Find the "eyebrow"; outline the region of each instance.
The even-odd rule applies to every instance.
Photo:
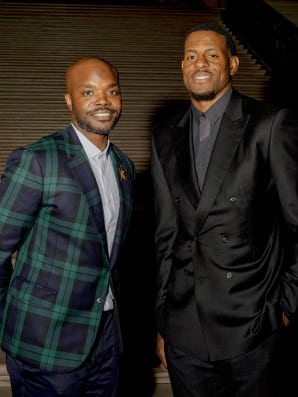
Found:
[[[79,88],[92,88],[96,85],[89,83],[85,83],[87,84],[82,84],[77,87]],[[108,88],[118,87],[116,86],[120,87],[120,86],[119,82],[113,82],[115,83],[111,83],[110,86],[109,84],[107,88],[110,89]]]
[[[185,49],[185,52],[201,52],[194,48],[187,48],[189,49]],[[203,50],[204,52],[207,51],[213,50],[217,50],[220,48],[216,47],[210,47],[208,48],[207,48]]]

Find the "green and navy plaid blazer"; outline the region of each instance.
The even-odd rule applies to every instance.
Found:
[[[109,258],[101,199],[94,176],[83,148],[70,124],[64,131],[59,131],[23,148],[15,149],[9,157],[0,185],[0,335],[2,349],[13,357],[46,370],[58,372],[68,371],[80,366],[88,355],[98,332],[100,321],[109,283],[113,284],[116,260],[128,229],[133,203],[133,187],[136,169],[130,159],[114,145],[110,145],[110,154],[118,183],[120,196],[120,210],[114,244]],[[14,267],[11,258],[17,253]]]

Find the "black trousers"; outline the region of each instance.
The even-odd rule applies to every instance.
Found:
[[[112,311],[104,314],[104,319],[95,345],[89,357],[83,365],[77,369],[73,371],[65,373],[56,373],[42,370],[31,366],[14,358],[7,356],[7,368],[10,376],[12,392],[13,397],[92,397],[115,397],[118,385],[119,371],[119,356],[116,329]]]
[[[206,362],[190,356],[176,349],[172,346],[166,345],[166,355],[169,375],[173,391],[174,397],[289,397],[284,391],[284,387],[288,385],[287,370],[288,349],[287,332],[286,328],[282,327],[255,349],[247,353],[232,359],[213,362]]]

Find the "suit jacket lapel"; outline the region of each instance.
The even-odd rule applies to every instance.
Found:
[[[195,164],[194,153],[192,149],[193,145],[192,141],[192,137],[190,131],[190,111],[188,111],[179,124],[171,133],[173,133],[173,140],[174,150],[176,157],[176,162],[180,181],[183,187],[184,191],[188,198],[194,208],[197,208],[198,202],[200,196],[200,192],[195,169],[194,164]]]
[[[68,155],[69,166],[73,174],[74,178],[80,186],[82,193],[85,195],[91,214],[93,214],[93,219],[99,231],[99,238],[103,246],[107,251],[107,242],[106,233],[104,225],[104,216],[100,194],[98,190],[97,184],[84,150],[75,132],[70,125],[66,130],[66,134],[64,135],[66,147],[66,151]]]
[[[204,222],[223,182],[226,173],[230,166],[243,134],[247,123],[249,119],[249,116],[244,116],[242,112],[242,101],[239,95],[234,93],[223,117],[218,133],[212,154],[210,160],[203,189],[197,210],[198,217],[197,226],[199,229]]]

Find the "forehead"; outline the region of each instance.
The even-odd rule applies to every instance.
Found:
[[[226,40],[224,36],[215,32],[211,31],[196,31],[192,33],[186,38],[185,43],[185,47],[184,47],[186,51],[196,47],[203,46],[209,48],[215,48],[226,49]]]
[[[97,60],[85,60],[74,65],[69,71],[67,78],[70,85],[75,86],[81,85],[85,83],[89,83],[97,81],[109,84],[113,83],[117,84],[117,77],[116,73],[112,67],[104,62]]]

